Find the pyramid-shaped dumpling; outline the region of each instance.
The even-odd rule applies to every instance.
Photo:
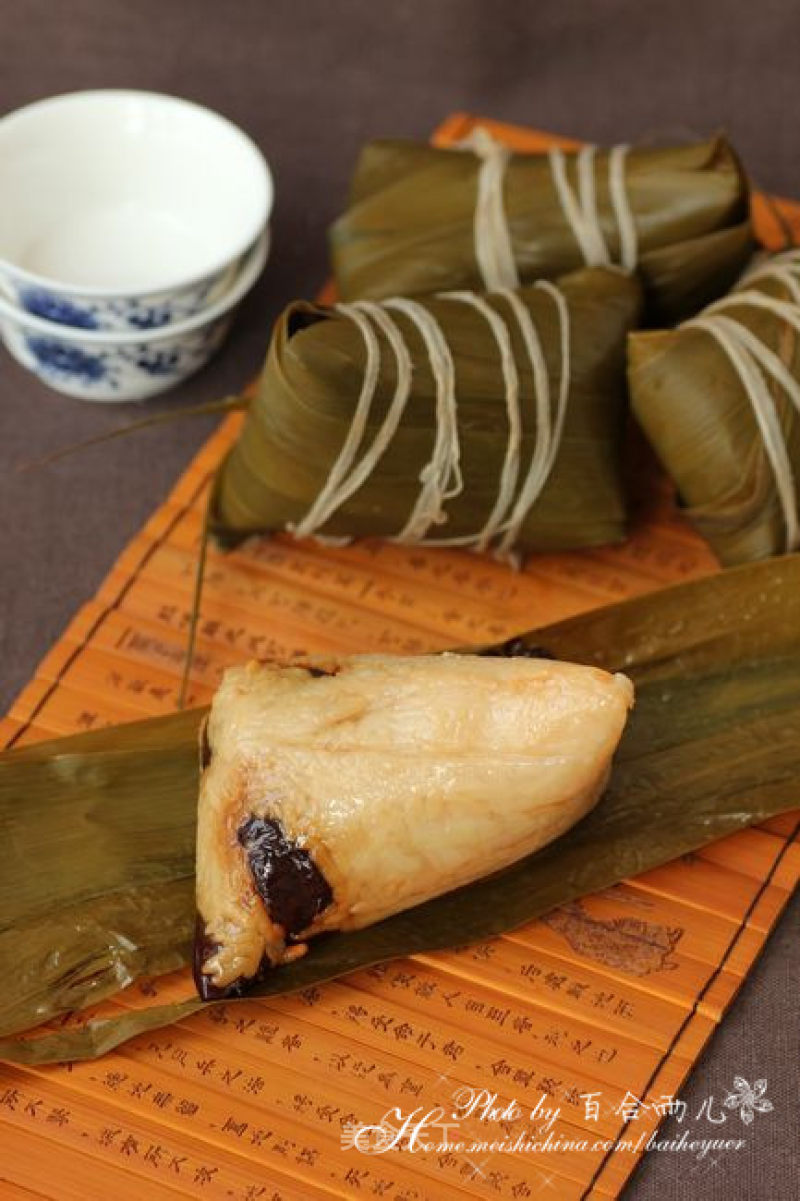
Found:
[[[534,658],[447,654],[416,657],[354,656],[325,669],[253,663],[228,671],[216,695],[204,734],[204,764],[199,801],[197,891],[199,917],[196,977],[204,996],[239,987],[267,968],[304,954],[306,938],[323,931],[357,929],[506,867],[557,837],[588,811],[602,793],[634,694],[629,679],[595,668]]]

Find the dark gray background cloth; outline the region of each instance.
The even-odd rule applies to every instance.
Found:
[[[237,390],[261,365],[274,315],[292,297],[312,294],[326,274],[325,227],[343,203],[347,180],[359,145],[371,136],[425,136],[444,115],[460,108],[602,142],[633,140],[672,131],[679,136],[726,127],[759,185],[800,198],[800,136],[798,132],[800,9],[793,0],[582,0],[32,0],[0,0],[0,112],[50,94],[92,87],[131,87],[173,92],[214,107],[239,123],[262,145],[277,181],[273,252],[262,281],[244,305],[231,339],[211,367],[168,397],[144,406],[95,406],[59,396],[43,387],[0,351],[0,706],[4,710],[78,606],[91,595],[121,549],[164,495],[214,423],[194,418],[89,450],[44,470],[19,474],[18,465],[152,411],[209,400]],[[787,1201],[798,1196],[798,999],[800,995],[800,906],[796,899],[684,1092],[694,1133],[745,1132],[745,1149],[697,1160],[684,1153],[650,1153],[627,1192],[632,1201]],[[766,1078],[774,1110],[746,1128],[733,1118],[724,1126],[692,1120],[705,1098],[714,1095],[716,1108],[735,1077]]]

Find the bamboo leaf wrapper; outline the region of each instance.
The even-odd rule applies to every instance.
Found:
[[[664,148],[640,147],[510,155],[502,176],[494,181],[503,214],[488,212],[489,241],[509,240],[513,273],[521,284],[604,262],[638,267],[645,285],[649,324],[669,324],[698,310],[730,287],[754,248],[748,215],[748,186],[736,154],[723,137],[701,142]],[[443,289],[493,287],[490,266],[480,263],[482,158],[470,148],[445,149],[396,140],[372,142],[361,152],[352,183],[349,207],[330,229],[330,241],[337,286],[345,299],[434,292]],[[555,163],[563,161],[563,180],[559,194]]]
[[[383,536],[411,543],[438,539],[477,543],[501,500],[509,513],[521,505],[521,516],[512,542],[523,551],[593,545],[621,540],[625,531],[625,503],[619,475],[624,419],[624,340],[639,316],[641,295],[637,281],[616,269],[589,269],[512,294],[429,297],[420,302],[398,300],[382,306],[371,329],[375,345],[374,388],[354,462],[371,451],[389,424],[401,386],[397,339],[408,360],[408,379],[402,415],[366,477],[312,531],[326,537]],[[213,502],[212,527],[221,542],[234,541],[252,533],[299,527],[326,487],[352,431],[371,365],[362,329],[346,312],[300,302],[289,307],[278,322],[263,375],[239,440],[220,469]],[[442,410],[442,380],[431,345],[410,315],[421,314],[445,346],[438,357],[450,360],[453,374],[451,468],[460,481],[434,498],[444,511],[413,534],[414,514],[437,466],[447,412]],[[544,419],[556,430],[562,386],[565,417],[539,490],[526,508],[523,496],[527,474],[545,443]],[[519,310],[540,345],[541,369],[538,376]],[[388,317],[395,327],[395,343],[390,342],[384,328]],[[517,457],[513,476],[508,471],[511,452]],[[363,323],[375,310],[356,313]],[[512,415],[519,420],[519,437],[512,428]]]
[[[689,517],[726,565],[782,553],[800,546],[800,348],[800,252],[792,251],[760,259],[730,295],[674,330],[635,333],[629,340],[629,381],[633,411],[677,487]]]

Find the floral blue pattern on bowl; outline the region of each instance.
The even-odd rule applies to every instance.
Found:
[[[118,400],[144,399],[180,382],[199,369],[220,345],[230,324],[233,314],[226,314],[189,335],[180,336],[165,346],[145,342],[111,346],[101,349],[90,346],[68,343],[55,334],[51,336],[27,332],[10,340],[6,334],[7,345],[18,360],[32,367],[43,381],[67,394],[90,400]]]
[[[84,329],[98,329],[96,314],[90,308],[84,308],[68,299],[40,288],[29,288],[18,291],[18,302],[26,311],[56,323]]]
[[[86,330],[127,331],[148,331],[162,328],[199,314],[230,286],[239,265],[239,261],[182,290],[160,295],[100,298],[72,295],[39,284],[34,285],[20,281],[8,267],[0,267],[0,286],[9,299],[27,312],[53,323]]]
[[[106,352],[92,353],[78,347],[65,345],[56,338],[27,334],[24,338],[24,344],[37,363],[41,374],[50,374],[78,379],[88,384],[104,378],[107,370],[106,363],[108,356]]]
[[[268,253],[269,236],[266,230],[249,254],[233,282],[221,298],[182,321],[149,329],[109,331],[86,326],[60,324],[52,318],[16,308],[0,296],[0,335],[13,356],[48,385],[65,394],[82,399],[98,401],[122,401],[146,399],[178,384],[203,366],[224,340],[237,306],[261,273]]]

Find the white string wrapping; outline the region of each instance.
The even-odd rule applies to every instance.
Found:
[[[745,305],[764,309],[771,312],[800,332],[800,306],[786,300],[777,298],[762,292],[750,289],[739,291],[734,291],[709,305],[704,311],[704,315],[716,313],[729,308]],[[684,323],[690,325],[691,321]]]
[[[479,126],[457,144],[457,149],[471,151],[481,160],[473,222],[475,255],[484,286],[488,292],[519,287],[519,280],[503,193],[506,171],[512,152],[492,136],[485,127]],[[596,145],[586,145],[575,156],[578,181],[578,197],[569,181],[567,171],[567,158],[562,149],[556,147],[548,150],[548,159],[557,196],[566,220],[577,242],[587,266],[614,265],[603,231],[597,206],[596,187]],[[608,185],[611,204],[619,235],[618,265],[628,272],[634,270],[638,260],[638,238],[627,188],[625,172],[630,146],[622,144],[611,148],[608,154]]]
[[[519,395],[519,378],[508,328],[498,313],[481,297],[470,291],[440,293],[443,299],[455,300],[475,308],[487,321],[498,347],[504,383],[509,433],[506,450],[500,474],[496,501],[483,527],[475,534],[427,542],[428,545],[467,545],[477,551],[484,551],[495,536],[513,498],[519,473],[522,428]]]
[[[499,556],[508,554],[518,538],[520,530],[533,506],[539,498],[552,470],[560,448],[569,397],[571,356],[571,332],[568,306],[562,293],[549,281],[539,281],[535,286],[550,295],[556,307],[558,317],[561,369],[555,417],[552,421],[549,380],[541,342],[532,320],[530,313],[517,294],[509,291],[503,294],[514,312],[531,362],[536,406],[536,438],[529,471],[508,520],[501,529],[504,535],[497,548]]]
[[[611,201],[619,233],[620,243],[619,264],[627,271],[631,272],[636,268],[638,260],[638,238],[625,177],[626,165],[630,147],[624,143],[613,147],[609,153],[609,188]]]
[[[359,301],[335,306],[337,312],[353,321],[362,334],[366,355],[363,383],[347,435],[324,484],[305,516],[295,526],[287,526],[297,537],[312,537],[340,545],[350,539],[331,538],[317,532],[347,499],[360,488],[374,470],[397,431],[410,396],[412,381],[412,360],[401,330],[387,310],[402,312],[419,331],[427,352],[436,391],[436,430],[432,455],[420,473],[420,492],[405,526],[392,540],[401,543],[432,546],[463,546],[483,551],[501,534],[496,553],[507,558],[531,509],[541,493],[558,454],[566,412],[570,380],[570,335],[568,306],[558,288],[544,280],[534,285],[552,297],[558,317],[561,366],[558,396],[553,417],[547,367],[540,339],[529,311],[515,291],[503,289],[498,293],[512,309],[531,363],[535,409],[536,433],[529,469],[518,494],[522,437],[519,376],[508,326],[500,314],[482,297],[467,291],[440,294],[444,298],[469,305],[485,317],[498,347],[505,391],[508,437],[495,502],[483,526],[476,533],[439,539],[426,537],[431,526],[446,523],[445,502],[463,491],[454,366],[450,350],[439,323],[422,303],[397,297],[383,302]],[[356,461],[369,421],[380,372],[380,346],[371,322],[384,334],[395,356],[397,371],[395,391],[384,418],[371,444]]]
[[[531,362],[534,390],[536,433],[530,467],[510,514],[506,516],[513,500],[514,488],[519,472],[519,448],[516,431],[519,420],[519,437],[521,445],[521,421],[519,413],[519,380],[514,363],[514,383],[509,397],[510,374],[504,370],[509,428],[509,441],[498,488],[498,496],[489,519],[477,534],[425,540],[425,545],[438,547],[459,546],[482,551],[498,533],[504,535],[494,550],[497,558],[508,559],[522,527],[547,482],[557,457],[562,437],[569,393],[571,348],[569,310],[565,299],[557,287],[547,281],[539,281],[533,286],[552,296],[558,317],[561,368],[555,417],[553,421],[548,371],[540,340],[530,313],[516,292],[501,289],[497,294],[505,298],[512,308]],[[493,329],[503,359],[504,347],[513,356],[508,328],[494,309],[472,293],[443,293],[442,297],[465,300],[481,311]]]
[[[704,314],[684,323],[682,328],[696,328],[704,330],[716,339],[738,375],[751,406],[773,474],[785,527],[785,549],[790,551],[800,547],[800,517],[798,513],[797,492],[792,465],[776,406],[767,383],[767,376],[771,376],[782,388],[800,416],[800,385],[777,355],[739,321],[725,314],[724,310],[742,305],[763,309],[777,315],[800,334],[800,307],[757,291],[733,292],[710,306]],[[747,282],[770,275],[779,280],[786,264],[769,264],[763,270],[758,268],[747,277]]]
[[[503,193],[506,169],[511,156],[510,150],[497,140],[482,126],[478,126],[459,144],[459,148],[471,150],[481,161],[478,177],[477,192],[473,223],[475,254],[485,289],[490,290],[519,287],[519,279],[514,256]]]
[[[578,185],[577,198],[567,176],[567,159],[560,147],[552,148],[548,154],[554,186],[564,215],[580,248],[587,266],[610,266],[613,260],[604,236],[596,201],[596,163],[597,147],[589,145],[580,149],[575,157]],[[620,248],[618,264],[630,272],[636,267],[638,256],[638,240],[625,178],[625,169],[629,148],[626,144],[611,148],[608,157],[608,180],[609,194],[619,235]]]
[[[567,175],[565,154],[561,148],[552,148],[548,154],[555,190],[565,217],[580,248],[587,266],[609,265],[611,260],[604,240],[597,210],[594,183],[594,158],[596,151],[595,146],[586,146],[579,151],[576,158],[579,186],[579,198],[576,197]]]
[[[737,287],[742,288],[754,282],[772,279],[783,285],[794,303],[800,304],[800,281],[795,273],[800,273],[800,249],[794,248],[787,251],[771,255],[762,262],[758,262],[743,274]]]
[[[335,508],[339,491],[352,464],[366,428],[378,378],[380,361],[378,341],[369,321],[354,305],[341,304],[336,307],[339,312],[349,317],[358,327],[365,343],[366,359],[363,382],[352,420],[342,447],[331,469],[327,479],[308,512],[298,523],[286,526],[298,538],[309,537],[326,521]]]
[[[457,421],[454,365],[448,345],[440,326],[428,309],[418,302],[400,298],[383,301],[384,307],[401,312],[412,321],[421,335],[427,351],[436,387],[436,432],[432,457],[420,473],[421,490],[408,521],[394,540],[401,543],[420,543],[431,525],[443,524],[447,519],[443,502],[458,495],[464,489],[460,466],[460,450]]]
[[[322,489],[303,519],[295,526],[286,526],[298,537],[316,536],[318,540],[346,544],[351,539],[332,539],[315,533],[332,515],[368,478],[385,452],[401,421],[410,393],[412,378],[412,363],[408,349],[397,325],[379,304],[368,300],[333,306],[337,311],[353,320],[362,334],[366,349],[366,362],[363,385],[347,437]],[[353,460],[365,432],[378,380],[379,364],[379,345],[369,322],[369,317],[377,324],[389,342],[396,359],[397,379],[395,391],[383,422],[370,447],[356,466],[352,469]]]

